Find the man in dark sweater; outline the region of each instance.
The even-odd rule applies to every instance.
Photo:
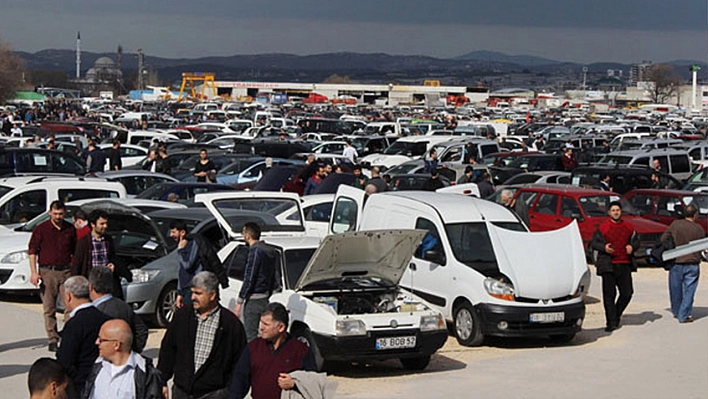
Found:
[[[701,253],[699,251],[678,257],[669,272],[669,287],[671,310],[680,323],[689,323],[693,321],[692,314],[692,306],[699,278],[699,267],[701,260]],[[690,204],[684,210],[684,219],[674,221],[663,234],[661,238],[662,244],[672,237],[675,246],[680,246],[705,237],[705,231],[696,221],[698,214],[698,206]]]
[[[621,219],[622,210],[620,201],[614,201],[609,204],[608,212],[610,219],[602,223],[598,228],[588,246],[599,253],[596,262],[597,274],[602,277],[603,298],[606,320],[606,326],[605,331],[610,332],[618,328],[621,316],[631,300],[633,293],[632,271],[635,271],[632,262],[632,255],[639,245],[638,238],[634,229],[630,224]],[[619,288],[619,297],[616,296]]]
[[[297,370],[316,371],[316,365],[312,351],[307,345],[291,337],[287,332],[289,317],[286,309],[281,303],[270,303],[262,313],[260,324],[261,337],[257,338],[250,342],[240,357],[233,379],[228,397],[240,399],[244,398],[250,389],[252,399],[261,399],[280,398],[282,390],[294,389],[295,384],[289,373]]]
[[[71,276],[64,284],[65,293],[63,298],[66,310],[70,317],[61,333],[61,344],[57,351],[57,360],[66,366],[73,381],[74,397],[82,392],[89,373],[98,355],[98,350],[95,344],[102,324],[110,318],[93,306],[90,301],[88,280],[82,276]]]
[[[191,282],[192,304],[185,305],[176,312],[171,323],[168,327],[160,347],[158,368],[165,382],[174,376],[172,399],[197,398],[207,395],[211,399],[227,398],[228,391],[236,364],[246,344],[246,338],[242,324],[232,312],[219,305],[219,281],[214,273],[204,271],[197,274]],[[163,391],[167,398],[167,386]]]

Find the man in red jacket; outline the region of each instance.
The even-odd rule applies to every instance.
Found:
[[[589,246],[598,252],[596,263],[597,274],[602,277],[603,298],[606,320],[606,326],[605,331],[610,332],[619,328],[620,318],[630,301],[633,294],[632,272],[635,270],[632,261],[632,255],[638,247],[638,238],[634,229],[630,224],[621,219],[622,213],[622,207],[620,201],[614,201],[610,203],[608,212],[610,219],[601,224],[593,236]],[[617,290],[619,290],[619,295],[617,298]]]
[[[229,397],[243,399],[251,387],[251,398],[257,399],[280,398],[282,390],[294,389],[295,384],[289,373],[297,370],[316,371],[316,365],[313,353],[307,345],[292,337],[287,332],[289,318],[287,310],[282,304],[273,302],[268,304],[262,313],[259,330],[262,336],[249,342],[239,359],[229,392]]]

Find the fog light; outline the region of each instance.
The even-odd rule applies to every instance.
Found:
[[[506,321],[502,321],[498,323],[498,329],[502,330],[506,330],[508,327],[508,323]]]
[[[583,320],[582,318],[578,318],[576,322],[576,325],[579,327],[583,326],[582,325]]]

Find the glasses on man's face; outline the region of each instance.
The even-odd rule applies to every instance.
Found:
[[[106,339],[99,337],[98,336],[97,341],[100,345],[101,344],[105,342],[119,342],[119,340],[115,339]]]

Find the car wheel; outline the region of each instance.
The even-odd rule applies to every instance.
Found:
[[[176,302],[178,294],[176,283],[168,283],[159,296],[156,306],[155,317],[156,324],[160,327],[166,328],[171,321],[177,309]]]
[[[431,357],[430,355],[426,356],[411,358],[403,358],[399,359],[404,368],[410,370],[421,370],[425,369],[428,365],[430,361]]]
[[[317,346],[312,333],[313,332],[307,327],[300,324],[292,328],[291,333],[294,338],[308,346],[313,353],[315,360],[317,371],[322,371],[324,364],[324,360],[320,353],[319,349]]]
[[[464,346],[479,346],[483,341],[484,337],[481,332],[481,327],[479,319],[475,311],[468,302],[463,302],[456,307],[454,311],[454,332],[458,343]]]
[[[553,335],[551,335],[550,338],[552,341],[560,343],[567,343],[572,341],[576,335],[576,334],[577,333],[573,332],[572,333]]]

